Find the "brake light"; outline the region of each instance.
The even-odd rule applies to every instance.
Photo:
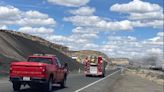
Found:
[[[44,72],[46,71],[46,67],[41,67],[41,71]]]
[[[10,66],[10,74],[12,71],[12,66]]]
[[[41,74],[44,78],[46,75],[46,67],[41,67]]]
[[[100,60],[100,64],[104,63],[102,62],[104,61]]]
[[[42,74],[45,74],[46,70],[46,67],[40,67],[40,70]]]
[[[43,67],[42,72],[45,72],[47,70],[44,68]]]

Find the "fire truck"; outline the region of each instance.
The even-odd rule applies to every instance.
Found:
[[[103,56],[89,56],[88,58],[87,56],[83,62],[84,64],[84,72],[85,76],[98,76],[105,77],[105,69],[107,62],[105,61],[106,60],[101,57]]]

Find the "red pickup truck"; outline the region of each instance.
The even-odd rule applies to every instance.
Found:
[[[45,90],[49,92],[52,91],[52,86],[55,82],[55,84],[59,84],[62,86],[60,87],[65,87],[67,77],[68,73],[68,69],[67,64],[66,62],[63,67],[63,64],[62,66],[59,60],[55,55],[41,54],[35,54],[30,56],[29,56],[27,61],[12,62],[10,66],[10,81],[12,82],[14,91],[19,91],[21,87],[21,85],[26,85],[26,84],[33,88],[39,87],[42,86]]]

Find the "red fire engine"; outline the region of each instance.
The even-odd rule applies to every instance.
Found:
[[[105,72],[106,62],[101,56],[96,57],[98,56],[89,56],[91,57],[87,57],[84,61],[84,72],[86,76],[92,75],[95,76],[99,76],[104,77],[105,76]]]

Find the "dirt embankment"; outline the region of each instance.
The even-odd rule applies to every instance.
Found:
[[[17,60],[26,60],[27,56],[36,53],[42,53],[55,54],[59,59],[62,63],[67,62],[69,66],[70,70],[76,70],[80,68],[78,67],[82,68],[82,65],[78,63],[66,55],[62,53],[58,50],[54,49],[44,45],[39,42],[28,39],[14,34],[12,34],[9,32],[5,32],[0,30],[0,74],[4,73],[9,71],[9,66],[12,61]]]
[[[131,71],[127,71],[129,72],[126,72],[123,74],[121,76],[113,85],[109,87],[108,91],[105,92],[163,92],[163,90],[164,90],[162,85],[159,85],[153,82],[146,79],[142,78],[138,76],[135,75],[137,74],[132,74]]]

